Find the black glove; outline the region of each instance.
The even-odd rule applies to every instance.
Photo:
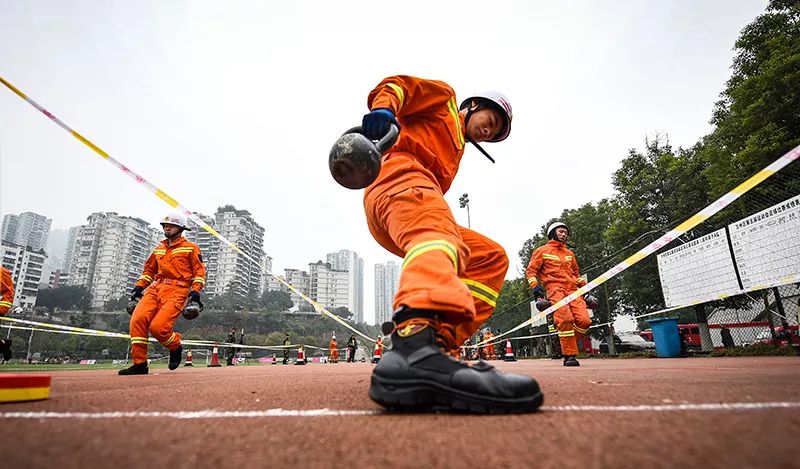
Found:
[[[534,299],[538,299],[543,298],[545,297],[545,293],[542,287],[538,285],[532,289],[532,292]]]
[[[142,296],[142,291],[143,293],[144,288],[140,286],[134,286],[131,292],[131,296],[130,297],[131,301],[135,301]]]
[[[399,125],[392,111],[386,108],[378,108],[365,115],[362,119],[362,128],[365,136],[372,140],[378,140],[386,135],[389,129],[389,125],[393,124],[399,127]]]
[[[200,300],[200,293],[196,291],[191,291],[188,296],[188,300],[191,301],[193,301],[198,303],[202,302]]]
[[[586,304],[587,308],[594,310],[598,308],[599,304],[599,302],[597,298],[592,295],[587,293],[583,297],[584,301]]]

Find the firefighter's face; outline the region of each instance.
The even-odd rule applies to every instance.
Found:
[[[500,131],[503,125],[504,121],[499,112],[491,108],[482,108],[477,110],[473,110],[467,123],[465,131],[468,137],[477,142],[488,141],[495,137]]]
[[[556,230],[556,237],[558,241],[564,242],[568,239],[569,233],[568,229],[564,227],[558,227]]]
[[[162,225],[165,237],[167,238],[171,238],[180,233],[181,229],[178,225],[171,224],[166,223]]]

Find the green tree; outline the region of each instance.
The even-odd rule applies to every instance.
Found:
[[[274,290],[263,292],[260,300],[261,308],[267,312],[277,313],[289,310],[294,304],[288,292]]]
[[[39,290],[37,296],[37,305],[53,310],[55,308],[76,310],[89,308],[91,298],[89,290],[84,286],[63,286],[56,288],[48,288]]]
[[[713,111],[712,123],[716,129],[703,141],[703,152],[710,164],[705,173],[711,184],[711,196],[716,198],[800,143],[800,39],[800,4],[795,0],[772,0],[764,13],[744,28],[735,45],[735,56],[732,67],[733,73]],[[800,192],[800,171],[795,163],[790,172],[783,171],[774,179],[763,184],[763,190],[790,185],[786,193],[794,195]]]

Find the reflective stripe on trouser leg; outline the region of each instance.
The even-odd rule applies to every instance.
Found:
[[[583,335],[587,334],[592,323],[592,319],[589,316],[586,304],[582,297],[579,297],[568,304],[573,318],[573,322],[575,331]]]
[[[131,352],[134,364],[147,363],[148,343],[149,329],[150,323],[158,310],[158,292],[164,287],[161,285],[153,285],[147,289],[132,314],[130,322]]]
[[[169,350],[172,351],[178,348],[180,344],[181,335],[173,331],[174,324],[184,307],[188,296],[189,288],[184,286],[172,285],[163,285],[160,296],[161,306],[151,322],[149,328],[150,334]]]
[[[413,308],[456,313],[457,318],[455,322],[462,322],[466,319],[463,313],[468,312],[470,319],[474,314],[474,305],[467,287],[457,276],[459,262],[457,249],[453,243],[442,239],[419,242],[409,248],[403,261],[399,288],[394,304],[395,309],[405,306]]]
[[[392,163],[388,164],[377,182],[365,192],[364,205],[370,232],[379,243],[388,250],[404,257],[404,266],[393,305],[395,309],[405,306],[415,309],[433,310],[439,313],[441,322],[453,325],[473,320],[475,313],[475,305],[468,289],[458,277],[459,273],[468,263],[470,252],[458,234],[458,226],[441,192],[426,174],[427,170],[417,163],[397,155],[397,160],[405,164],[395,173],[391,173]]]
[[[578,355],[577,343],[575,335],[574,320],[571,309],[569,304],[557,310],[553,313],[553,317],[558,334],[562,352],[562,355]],[[548,298],[552,303],[556,303],[565,297],[566,293],[562,290],[548,292]]]
[[[473,298],[476,312],[474,321],[459,324],[456,328],[456,342],[461,345],[478,330],[480,326],[490,318],[495,309],[497,300],[509,265],[507,256],[504,249],[497,243],[481,234],[467,228],[458,226],[459,234],[470,251],[469,259],[462,275],[462,281],[467,285]]]

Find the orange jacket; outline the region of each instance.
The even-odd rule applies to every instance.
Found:
[[[337,349],[337,343],[335,339],[331,339],[329,342],[329,348],[332,351]]]
[[[447,192],[457,172],[460,161],[464,151],[465,138],[464,131],[464,118],[460,116],[454,90],[444,82],[400,75],[386,78],[368,95],[368,109],[388,108],[394,113],[401,127],[399,138],[391,152],[405,153],[429,170],[433,181],[438,185],[443,194]],[[394,164],[390,155],[385,163],[390,167]]]
[[[14,292],[15,294],[13,282],[10,271],[4,267],[0,267],[0,315],[5,315],[9,311],[13,304]]]
[[[526,277],[531,288],[537,287],[539,281],[543,282],[543,287],[549,292],[560,289],[565,289],[570,292],[575,290],[587,282],[579,277],[579,267],[573,252],[566,247],[565,243],[555,240],[550,240],[544,245],[536,249],[533,253],[526,271]]]
[[[182,237],[170,246],[167,240],[163,240],[154,250],[145,263],[142,274],[136,282],[137,286],[146,287],[154,281],[169,280],[181,282],[180,286],[191,286],[191,290],[199,292],[204,288],[206,272],[202,260],[199,247],[190,241]]]

